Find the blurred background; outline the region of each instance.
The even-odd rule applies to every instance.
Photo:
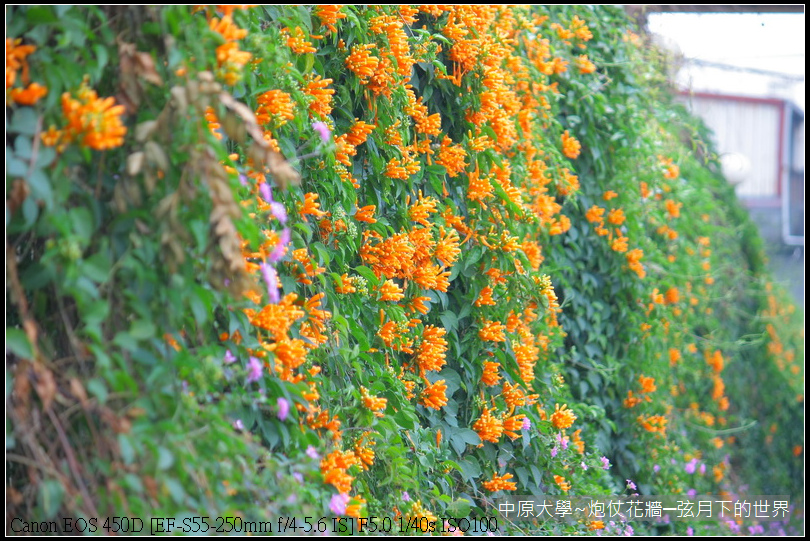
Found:
[[[713,132],[725,175],[735,186],[739,197],[760,229],[775,277],[792,291],[798,304],[804,308],[804,134],[805,84],[805,21],[803,5],[764,6],[736,5],[646,5],[625,7],[653,36],[653,40],[672,54],[672,75],[684,104],[704,121]]]

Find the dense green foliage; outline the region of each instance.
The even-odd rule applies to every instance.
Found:
[[[672,100],[658,53],[646,47],[621,10],[609,7],[369,6],[7,7],[7,520],[39,521],[117,517],[241,517],[241,532],[279,531],[278,517],[319,519],[332,516],[409,518],[492,517],[503,494],[599,495],[640,494],[780,494],[803,509],[803,317],[769,281],[757,232],[721,175],[703,128]],[[630,533],[624,524],[498,521],[502,533]],[[636,534],[684,534],[688,524],[634,523]],[[698,533],[758,532],[759,524],[700,523]]]

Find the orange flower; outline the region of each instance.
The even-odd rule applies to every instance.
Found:
[[[48,89],[38,83],[34,82],[24,89],[15,88],[10,91],[10,96],[13,101],[21,105],[26,105],[30,106],[33,105],[43,97],[47,95]]]
[[[618,195],[615,191],[609,190],[605,192],[604,191],[603,198],[606,202],[614,198],[618,197]]]
[[[463,172],[466,167],[466,151],[459,145],[455,145],[451,146],[453,142],[449,137],[445,136],[441,143],[436,163],[445,167],[448,175],[452,178],[458,176],[459,173]]]
[[[484,361],[483,366],[484,364],[483,374],[481,378],[481,382],[485,385],[490,386],[496,385],[500,381],[501,377],[499,374],[500,363],[496,362]]]
[[[492,297],[493,289],[489,286],[485,286],[481,291],[478,297],[474,302],[474,306],[479,307],[483,305],[494,306],[496,304]]]
[[[642,401],[639,397],[635,397],[633,391],[628,391],[628,396],[623,402],[624,407],[629,409],[634,407]]]
[[[522,429],[525,416],[524,414],[519,414],[504,419],[503,424],[504,430],[504,434],[508,436],[512,441],[520,437],[520,432]]]
[[[287,28],[282,29],[282,36],[286,36],[286,44],[295,54],[317,53],[317,49],[312,46],[312,43],[306,40],[304,32],[300,27],[296,26],[292,32]]]
[[[565,156],[571,159],[575,159],[580,155],[581,146],[577,139],[569,135],[569,131],[566,129],[561,138],[562,141],[563,153]]]
[[[345,273],[341,276],[340,281],[341,286],[336,282],[335,287],[337,293],[346,294],[355,293],[357,290],[354,285],[350,277]]]
[[[671,366],[674,366],[681,358],[681,354],[679,350],[675,348],[669,348],[669,357]]]
[[[361,386],[361,395],[364,406],[373,412],[378,416],[382,416],[381,410],[385,410],[387,406],[387,399],[374,396],[369,394],[366,388]]]
[[[330,32],[336,33],[337,31],[336,27],[334,26],[339,19],[345,19],[348,15],[339,11],[345,6],[341,5],[320,5],[314,8],[314,15],[320,19],[321,26],[327,27]]]
[[[309,106],[310,113],[319,118],[324,119],[331,114],[332,108],[331,103],[335,90],[327,87],[334,81],[331,79],[322,79],[320,75],[316,75],[312,80],[308,82],[303,90],[305,93],[313,98]]]
[[[374,218],[374,214],[376,210],[376,205],[368,205],[361,208],[358,208],[354,216],[356,220],[367,223],[372,224],[376,223],[378,221]]]
[[[554,478],[560,489],[567,492],[571,487],[570,483],[566,481],[564,477],[559,475],[555,475]]]
[[[517,484],[508,480],[513,478],[513,474],[507,473],[500,477],[493,473],[492,480],[482,482],[482,486],[489,491],[494,492],[501,490],[517,490]]]
[[[410,220],[421,224],[428,227],[432,224],[428,220],[430,214],[437,212],[436,208],[437,202],[436,198],[430,197],[424,198],[420,189],[419,193],[419,197],[415,203],[410,206],[408,213]]]
[[[29,82],[29,69],[26,57],[37,50],[35,45],[19,45],[23,42],[21,38],[14,39],[10,38],[6,38],[6,85],[7,89],[12,87],[16,79],[16,74],[18,70],[22,69],[22,81],[26,86]]]
[[[447,404],[448,400],[445,394],[447,387],[445,380],[439,380],[434,383],[427,385],[422,394],[420,403],[425,406],[434,409],[439,409]]]
[[[445,337],[446,329],[429,325],[424,328],[422,340],[416,351],[416,362],[420,369],[420,373],[423,374],[427,371],[439,371],[444,366],[445,362],[447,343]]]
[[[604,529],[605,525],[603,521],[591,521],[589,524],[588,529],[591,531],[599,530]]]
[[[320,209],[320,204],[316,201],[320,196],[316,193],[309,192],[305,194],[305,199],[303,204],[299,204],[299,215],[307,221],[306,215],[312,215],[318,218],[322,218],[328,214]]]
[[[67,93],[62,94],[62,110],[68,124],[63,133],[66,141],[78,141],[80,145],[99,150],[105,150],[117,147],[122,145],[127,129],[122,123],[121,118],[125,111],[124,105],[115,105],[114,97],[98,98],[96,92],[88,87],[83,83],[78,92],[78,99],[74,99]]]
[[[497,443],[503,431],[503,422],[498,418],[491,415],[489,409],[485,407],[482,415],[473,425],[473,430],[477,432],[482,441],[489,441],[493,443]]]
[[[680,216],[680,210],[683,204],[679,202],[677,203],[671,199],[665,200],[665,205],[670,218],[676,218]]]
[[[605,209],[594,204],[586,213],[586,218],[589,222],[594,223],[603,223],[603,217]]]
[[[620,225],[624,223],[625,219],[624,213],[622,209],[614,209],[609,212],[608,221],[612,224],[616,225]]]
[[[392,280],[388,279],[380,286],[379,291],[381,295],[380,300],[383,301],[400,301],[404,296],[403,290]]]
[[[496,321],[484,320],[484,324],[482,329],[480,329],[478,335],[481,340],[486,341],[502,342],[506,340],[504,332],[506,326]]]
[[[575,61],[575,63],[579,69],[580,74],[588,74],[592,73],[596,70],[596,66],[588,59],[587,55],[580,55]]]
[[[626,256],[630,269],[634,271],[642,279],[646,276],[646,272],[643,266],[640,261],[643,256],[643,251],[640,249],[635,249],[626,254]]]
[[[628,238],[624,236],[619,236],[611,241],[611,249],[616,252],[623,253],[628,250]]]
[[[258,96],[257,101],[259,105],[256,111],[256,118],[259,124],[267,124],[274,120],[276,121],[278,126],[284,125],[289,121],[295,119],[294,104],[289,93],[279,90],[270,90]]]
[[[649,393],[653,392],[657,389],[654,378],[650,377],[646,377],[640,374],[639,378],[639,382],[642,387],[641,393]]]
[[[577,418],[573,411],[567,409],[567,404],[565,404],[561,407],[557,404],[555,404],[555,411],[551,416],[551,421],[554,427],[558,429],[566,429],[573,425]]]

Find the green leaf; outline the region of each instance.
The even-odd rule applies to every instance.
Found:
[[[108,394],[107,386],[103,381],[97,378],[93,378],[86,383],[86,388],[90,394],[94,395],[98,399],[99,403],[104,404],[106,401]]]
[[[459,466],[461,467],[461,471],[464,481],[468,481],[473,478],[479,477],[481,474],[481,469],[479,464],[476,458],[472,456],[468,456],[458,462]]]
[[[30,136],[34,136],[36,132],[37,120],[37,115],[33,108],[27,107],[22,107],[15,110],[8,128],[8,132],[17,133]]]
[[[135,456],[135,450],[128,436],[124,434],[119,434],[118,437],[119,448],[122,459],[126,465],[133,463]]]
[[[446,512],[451,516],[457,518],[467,517],[472,507],[472,503],[468,499],[459,498],[451,502],[447,507]]]
[[[155,334],[156,330],[155,325],[151,322],[143,320],[134,321],[129,334],[136,339],[145,339],[152,338]]]
[[[26,20],[33,25],[39,24],[54,23],[59,21],[56,15],[50,7],[46,6],[32,6],[26,11]]]
[[[53,193],[50,180],[43,170],[39,169],[35,169],[28,178],[28,184],[31,190],[31,195],[34,199],[43,201],[49,208],[53,206]]]
[[[47,520],[54,518],[61,507],[65,491],[60,481],[49,479],[42,482],[39,487],[38,497],[38,501],[43,514],[43,518]]]
[[[161,446],[158,450],[158,462],[157,466],[159,470],[165,470],[172,466],[174,462],[174,455],[166,448]]]
[[[94,230],[93,217],[89,209],[82,207],[78,207],[71,210],[69,214],[73,232],[81,239],[88,242],[91,238]]]
[[[25,359],[29,359],[33,357],[33,349],[24,331],[20,329],[12,328],[6,328],[6,348],[19,357]]]

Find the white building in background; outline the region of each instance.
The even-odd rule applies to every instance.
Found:
[[[727,179],[736,185],[737,194],[758,224],[766,241],[797,245],[804,245],[804,15],[704,14],[650,14],[649,24],[658,45],[670,51],[676,70],[673,75],[684,103],[711,128]]]
[[[726,178],[735,185],[740,200],[747,206],[769,240],[780,240],[789,245],[804,245],[804,113],[789,100],[702,92],[684,92],[680,93],[689,110],[700,117],[712,131]]]

